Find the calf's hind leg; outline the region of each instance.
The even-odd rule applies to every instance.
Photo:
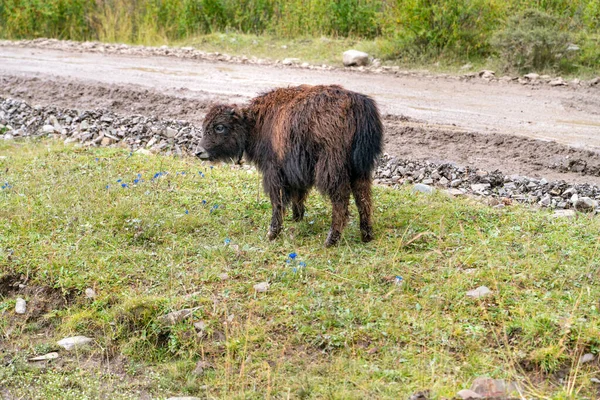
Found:
[[[329,196],[332,202],[332,224],[325,243],[326,248],[337,244],[341,236],[341,234],[348,220],[348,208],[350,196],[350,188],[344,185],[332,194],[331,191]]]
[[[293,216],[293,221],[297,222],[302,220],[304,216],[305,210],[304,203],[306,199],[308,194],[308,190],[298,190],[293,193],[291,197]]]
[[[370,178],[359,178],[361,179],[354,180],[351,185],[354,198],[359,213],[361,236],[364,243],[373,240],[374,236],[372,226],[372,207],[371,188],[372,184]]]

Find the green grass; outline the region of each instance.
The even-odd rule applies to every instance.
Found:
[[[365,245],[360,242],[355,209],[338,248],[323,248],[331,207],[317,194],[310,195],[305,221],[293,224],[287,215],[283,236],[272,242],[265,240],[271,205],[261,192],[259,174],[225,165],[210,166],[191,159],[132,155],[124,150],[75,148],[52,142],[0,142],[0,182],[11,186],[0,190],[0,276],[24,275],[31,289],[25,296],[31,311],[42,305],[40,296],[65,296],[70,302],[26,318],[14,314],[15,294],[0,297],[0,380],[4,391],[18,398],[137,398],[145,394],[157,399],[175,395],[194,395],[212,398],[406,398],[417,390],[430,389],[434,399],[449,398],[481,374],[521,382],[529,396],[553,398],[595,398],[596,390],[589,379],[599,373],[597,362],[578,366],[579,355],[586,352],[597,353],[600,345],[598,219],[583,214],[572,220],[553,219],[551,213],[517,206],[497,210],[469,200],[411,194],[409,189],[375,188],[375,241]],[[42,369],[27,362],[27,358],[57,349],[56,340],[77,333],[95,338],[93,347],[74,353],[60,352],[62,358]],[[170,327],[162,325],[157,318],[169,311],[195,307],[193,317]],[[493,295],[480,301],[467,298],[464,293],[482,284],[492,288]],[[266,280],[272,285],[267,293],[255,293],[252,286]],[[198,360],[211,364],[201,374],[193,373]],[[82,294],[87,287],[95,288],[98,297],[92,301]],[[198,336],[192,323],[204,321],[206,329]],[[400,287],[393,282],[397,274],[405,280]],[[298,255],[294,263],[287,262],[292,251]],[[160,170],[169,174],[152,179]]]

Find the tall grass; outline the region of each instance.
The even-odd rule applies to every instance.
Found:
[[[493,40],[497,33],[505,29],[511,19],[531,10],[547,13],[556,21],[557,32],[568,33],[570,39],[582,48],[573,63],[594,67],[600,62],[600,0],[440,0],[181,0],[0,0],[0,36],[11,38],[55,37],[64,39],[113,41],[144,44],[164,44],[202,34],[233,31],[242,33],[267,34],[277,37],[291,38],[320,36],[368,39],[384,38],[394,43],[395,50],[387,55],[392,58],[451,59],[481,59],[498,54],[499,48]]]

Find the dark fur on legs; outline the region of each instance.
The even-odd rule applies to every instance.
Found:
[[[375,163],[382,150],[383,129],[378,109],[374,101],[366,95],[346,90],[339,86],[302,86],[276,89],[256,97],[245,107],[218,105],[211,108],[203,124],[204,134],[197,154],[201,159],[238,161],[245,152],[249,161],[255,164],[263,174],[264,188],[271,200],[273,210],[268,239],[275,239],[282,229],[284,209],[291,203],[294,221],[302,220],[305,211],[304,202],[311,187],[316,186],[319,191],[329,197],[332,203],[332,223],[325,245],[330,246],[337,243],[347,222],[349,198],[352,192],[359,212],[362,240],[366,242],[373,239],[372,221],[371,178]]]

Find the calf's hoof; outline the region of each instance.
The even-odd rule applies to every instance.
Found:
[[[274,229],[269,229],[267,236],[270,241],[271,241],[277,238],[279,234],[279,231],[273,230]]]
[[[362,242],[366,243],[371,241],[374,239],[374,235],[371,229],[367,231],[362,231],[361,234]]]
[[[329,233],[325,242],[325,247],[330,247],[334,246],[338,243],[341,236],[340,232],[335,231],[331,230]]]

